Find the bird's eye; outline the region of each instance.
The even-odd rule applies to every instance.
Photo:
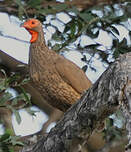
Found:
[[[35,24],[34,20],[33,22],[32,20],[31,24]]]

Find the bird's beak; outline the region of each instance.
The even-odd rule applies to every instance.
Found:
[[[30,29],[30,27],[28,23],[26,22],[23,23],[19,26],[22,27],[23,27],[27,29]]]

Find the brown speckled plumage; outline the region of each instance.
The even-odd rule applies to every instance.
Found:
[[[65,111],[74,103],[80,98],[80,94],[85,90],[86,90],[91,86],[91,82],[88,79],[83,71],[77,66],[72,62],[64,58],[63,56],[59,55],[53,51],[48,49],[48,48],[45,43],[43,30],[42,25],[37,19],[36,21],[40,23],[38,24],[37,28],[33,29],[38,32],[38,38],[35,42],[31,43],[29,57],[29,63],[30,75],[32,82],[33,80],[34,85],[39,91],[43,97],[47,100],[48,103],[57,108],[63,111]]]

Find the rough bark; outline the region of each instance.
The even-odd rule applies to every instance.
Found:
[[[82,95],[81,99],[67,111],[64,115],[64,116],[50,132],[47,137],[40,140],[37,144],[32,146],[31,150],[28,150],[28,152],[65,152],[70,151],[70,147],[73,141],[76,137],[84,139],[89,137],[95,128],[99,125],[102,120],[114,112],[118,108],[122,108],[127,120],[127,130],[129,131],[128,135],[129,139],[129,144],[131,140],[131,129],[130,121],[131,123],[130,116],[130,92],[131,92],[129,88],[131,79],[131,53],[129,53],[124,55],[119,58],[112,64],[109,67],[102,75],[97,82],[93,85],[91,89],[90,89]],[[25,147],[22,151],[23,152],[27,152]]]

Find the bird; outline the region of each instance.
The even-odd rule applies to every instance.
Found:
[[[29,33],[31,35],[29,53],[29,73],[30,79],[32,82],[35,88],[39,91],[42,96],[49,104],[58,109],[64,112],[70,107],[79,99],[80,99],[82,93],[90,88],[92,84],[82,69],[80,68],[74,63],[63,56],[48,48],[48,47],[45,42],[43,27],[42,23],[37,19],[33,18],[29,18],[23,23],[22,23],[21,27],[24,27]]]

